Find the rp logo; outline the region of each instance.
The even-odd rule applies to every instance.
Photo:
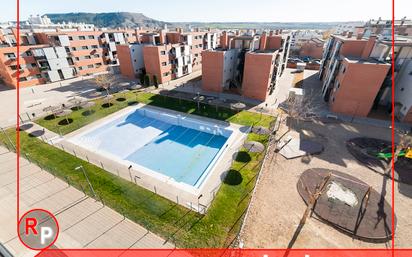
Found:
[[[19,236],[21,240],[24,245],[31,249],[38,250],[44,249],[49,247],[54,244],[57,239],[59,231],[58,223],[55,217],[49,212],[45,210],[41,209],[34,209],[25,213],[22,217],[19,222]]]

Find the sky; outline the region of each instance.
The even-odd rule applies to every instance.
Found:
[[[315,22],[338,21],[366,21],[373,18],[391,19],[391,0],[20,0],[20,19],[25,21],[30,14],[35,15],[49,13],[82,12],[140,12],[151,18],[171,22],[187,22],[191,21],[210,22],[234,22],[238,21],[249,22]],[[412,19],[412,0],[396,0],[395,11],[396,19],[405,16]],[[0,11],[0,21],[16,20],[16,4],[2,4]],[[17,0],[0,0],[12,3]]]

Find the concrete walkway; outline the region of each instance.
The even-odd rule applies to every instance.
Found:
[[[60,234],[55,245],[58,248],[174,248],[174,246],[163,239],[145,229],[139,225],[125,218],[120,214],[87,196],[82,192],[78,190],[21,157],[20,168],[20,215],[33,208],[43,208],[52,212],[56,217],[60,226]],[[37,252],[28,249],[22,245],[16,234],[16,171],[15,167],[16,161],[16,154],[0,146],[0,242],[15,256],[34,256]]]

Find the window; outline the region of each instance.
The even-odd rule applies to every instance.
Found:
[[[17,66],[16,65],[13,65],[9,66],[11,70],[17,70]]]
[[[36,78],[38,78],[38,79],[43,77],[40,75],[42,74],[36,74]]]
[[[23,77],[19,78],[19,80],[20,82],[25,81],[27,81],[27,78],[26,77]]]
[[[102,64],[103,63],[96,63],[96,68],[100,67]]]
[[[346,70],[346,67],[344,65],[342,69],[342,74],[344,74]]]
[[[91,56],[86,56],[83,58],[87,59],[91,59]]]
[[[86,39],[85,36],[79,36],[79,40],[85,40]]]
[[[93,49],[97,49],[98,47],[98,45],[92,45],[91,48]]]
[[[165,72],[164,74],[163,72],[163,76],[169,76],[169,72]]]
[[[94,54],[95,59],[96,58],[99,58],[101,56],[98,54]]]
[[[90,68],[93,68],[93,65],[91,64],[86,67]]]
[[[88,48],[88,46],[82,46],[83,51],[84,50],[87,50]]]
[[[31,65],[31,68],[36,68],[38,66],[36,65],[38,64],[34,63],[29,64]]]
[[[30,51],[26,51],[25,54],[27,56],[32,56],[32,52]]]
[[[77,68],[80,70],[83,70],[83,67],[81,66]]]
[[[95,39],[93,35],[89,35],[88,38],[91,39]]]
[[[167,64],[167,62],[162,62],[162,66],[166,66]]]
[[[4,56],[11,59],[13,59],[17,56],[13,53],[5,53]]]
[[[166,52],[165,51],[161,51],[160,54],[162,55],[166,55]]]
[[[79,57],[75,57],[75,60],[78,61],[81,59]]]
[[[339,89],[340,85],[339,81],[337,81],[336,84],[336,89]]]

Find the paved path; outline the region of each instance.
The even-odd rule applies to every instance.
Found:
[[[20,196],[21,208],[20,214],[34,208],[43,208],[49,210],[56,216],[60,226],[60,234],[55,246],[59,248],[173,248],[174,246],[163,239],[145,229],[139,225],[125,218],[120,214],[105,206],[91,198],[87,197],[83,193],[24,159],[21,159],[20,180],[21,192]],[[36,252],[29,250],[22,245],[16,235],[16,172],[15,167],[16,155],[0,146],[0,241],[14,256],[34,256]]]

